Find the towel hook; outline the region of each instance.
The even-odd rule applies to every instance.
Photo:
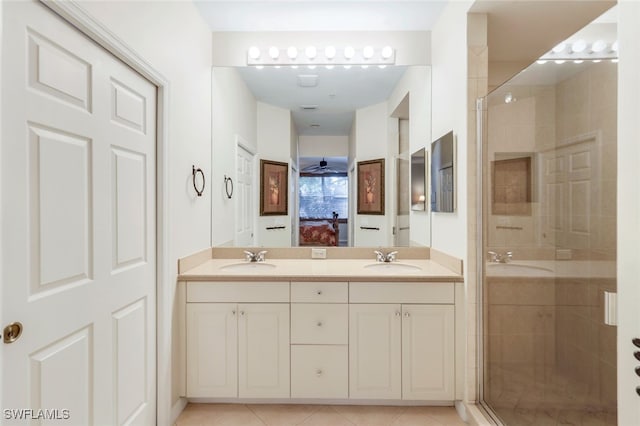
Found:
[[[228,198],[229,199],[231,199],[233,194],[233,182],[231,177],[227,177],[225,174],[224,178],[225,186],[225,191]],[[230,185],[230,190],[229,187],[229,183]]]
[[[196,192],[198,197],[202,196],[203,193],[205,188],[205,176],[203,170],[200,168],[195,169],[195,165],[192,165],[192,174],[193,186]],[[199,190],[196,181],[196,176],[199,172],[200,173],[202,177],[202,185],[200,189]]]

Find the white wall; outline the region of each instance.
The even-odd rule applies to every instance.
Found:
[[[391,165],[389,153],[389,128],[388,123],[389,119],[387,105],[387,101],[357,110],[354,123],[355,131],[353,147],[356,161],[362,161],[385,158],[385,211],[386,215],[355,215],[354,245],[368,247],[375,247],[388,246],[392,244],[391,227],[389,222],[391,207],[391,198],[389,189]],[[378,227],[380,230],[360,230],[360,227]],[[357,208],[357,200],[353,200],[355,212]],[[357,181],[353,183],[357,186]]]
[[[211,188],[212,199],[211,222],[211,242],[213,246],[231,245],[234,239],[235,201],[226,196],[224,186],[224,175],[229,176],[236,182],[236,136],[240,137],[252,152],[257,153],[257,132],[256,128],[257,110],[256,100],[240,76],[236,69],[232,68],[215,67],[211,72],[212,90],[212,146],[213,164]],[[256,178],[256,188],[259,182]]]
[[[467,137],[467,12],[472,2],[464,1],[455,1],[447,5],[432,31],[432,103],[434,107],[432,113],[432,141],[452,130],[456,138],[455,142],[457,151],[455,179],[455,186],[457,207],[455,213],[432,213],[431,224],[431,247],[465,260],[466,265],[467,251],[467,178],[466,169],[468,160],[466,147]]]
[[[289,163],[291,155],[291,112],[287,109],[273,106],[262,102],[257,102],[257,140],[258,154],[260,159]],[[281,216],[259,216],[256,229],[257,245],[267,247],[291,247],[291,218],[288,214]],[[266,227],[285,226],[286,229],[266,230]],[[292,200],[288,200],[288,210],[292,212]],[[259,198],[255,204],[259,207]]]
[[[369,45],[380,47],[388,45],[396,49],[396,65],[426,65],[430,63],[430,54],[431,46],[430,33],[426,31],[398,31],[386,32],[382,31],[372,32],[368,31],[336,32],[294,32],[285,31],[281,32],[213,32],[213,66],[245,66],[247,61],[247,52],[250,46],[256,46],[264,50],[272,46],[283,48],[293,45],[301,49],[309,45],[320,47],[332,45],[339,49],[348,45],[359,48]]]
[[[177,269],[176,259],[210,246],[210,224],[211,198],[207,190],[202,198],[196,196],[190,182],[192,165],[202,168],[207,176],[211,170],[211,89],[210,79],[211,59],[211,34],[192,2],[156,2],[151,8],[147,2],[81,2],[77,3],[123,41],[169,80],[168,130],[169,134],[169,187],[165,189],[172,209],[168,212],[171,232],[168,236],[170,280],[167,291],[172,306]],[[171,372],[159,357],[158,406],[166,422],[172,405],[177,399],[177,391],[171,392]],[[157,348],[163,356],[172,351],[171,346]],[[170,341],[171,335],[158,341]],[[169,320],[165,318],[159,324]]]
[[[332,136],[310,135],[301,135],[299,138],[299,157],[347,157],[349,154],[349,136]]]
[[[409,128],[410,154],[421,148],[429,149],[431,138],[431,68],[427,66],[410,66],[394,89],[388,100],[388,114],[392,114],[408,93],[409,95]],[[424,212],[410,211],[410,231],[411,245],[429,246],[431,240],[430,217],[428,210]]]
[[[634,388],[640,384],[632,372],[638,364],[632,355],[633,347],[630,342],[633,337],[640,337],[640,284],[637,279],[640,274],[640,264],[638,260],[638,243],[640,239],[640,194],[638,190],[640,183],[638,168],[640,161],[640,148],[637,142],[640,134],[640,82],[638,78],[640,71],[640,50],[636,44],[640,34],[637,23],[640,19],[640,3],[622,0],[619,4],[619,16],[618,33],[620,44],[620,61],[618,65],[618,148],[617,159],[618,163],[617,234],[617,274],[619,319],[618,336],[618,425],[640,424],[640,409],[639,400]]]

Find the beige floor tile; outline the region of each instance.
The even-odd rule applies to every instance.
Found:
[[[322,406],[314,413],[303,422],[299,425],[310,426],[354,426],[354,424],[339,414],[332,407]]]
[[[392,424],[392,426],[451,426],[466,425],[457,415],[452,407],[408,407],[403,414],[398,417]]]
[[[309,405],[285,404],[251,404],[247,407],[254,413],[268,426],[292,426],[300,424],[318,410],[319,406]]]
[[[179,417],[176,423],[177,426],[202,426],[206,425],[217,426],[266,426],[255,414],[244,405],[240,404],[189,404]]]
[[[406,407],[392,406],[367,406],[345,405],[343,406],[332,406],[333,409],[348,420],[358,426],[387,426],[392,424],[394,420],[400,416],[406,409]]]

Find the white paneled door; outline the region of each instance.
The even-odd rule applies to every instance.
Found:
[[[254,155],[237,143],[237,157],[236,161],[237,179],[235,191],[236,193],[236,213],[235,224],[236,228],[235,237],[235,244],[238,246],[251,246],[254,242],[254,224],[253,187]]]
[[[13,343],[2,343],[2,413],[5,424],[48,423],[47,419],[56,419],[55,424],[78,425],[155,424],[155,211],[156,87],[37,2],[7,2],[3,4],[2,85],[2,308],[2,328],[15,321],[22,324],[22,333]]]

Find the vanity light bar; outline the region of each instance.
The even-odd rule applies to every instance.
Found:
[[[358,65],[374,65],[383,66],[395,64],[395,49],[389,46],[380,47],[366,46],[355,48],[348,46],[341,48],[330,46],[320,48],[313,46],[280,48],[273,46],[262,47],[252,46],[247,51],[247,65],[259,67],[268,66],[332,66],[341,65],[345,66]]]
[[[569,42],[563,42],[554,47],[553,49],[539,59],[537,63],[542,65],[547,62],[559,64],[572,60],[575,63],[581,63],[577,61],[591,60],[599,62],[604,59],[617,59],[618,55],[618,41],[610,43],[600,39],[590,43],[582,39]]]

